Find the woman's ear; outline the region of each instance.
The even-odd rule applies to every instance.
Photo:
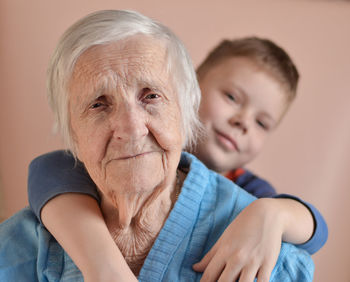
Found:
[[[79,157],[79,152],[78,147],[79,149],[77,137],[71,126],[70,125],[69,132],[69,139],[66,145],[67,149],[70,150],[73,156],[76,160],[81,160],[80,155]]]

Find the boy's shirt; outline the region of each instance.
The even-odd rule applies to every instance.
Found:
[[[52,198],[60,194],[73,192],[87,194],[93,197],[98,201],[100,200],[95,185],[84,168],[83,164],[75,160],[71,154],[64,151],[55,151],[38,157],[32,161],[29,167],[28,188],[28,197],[30,205],[36,216],[40,220],[40,213],[43,206]],[[314,218],[315,224],[315,229],[312,238],[307,242],[297,246],[312,254],[318,251],[324,245],[327,240],[328,234],[327,224],[317,209],[310,204],[303,201],[294,196],[283,194],[277,195],[275,190],[269,183],[253,174],[249,171],[244,169],[240,169],[229,173],[228,178],[234,181],[237,185],[258,198],[266,197],[283,198],[292,198],[304,204],[311,212]]]
[[[266,181],[258,177],[249,171],[242,168],[238,168],[240,169],[233,170],[228,172],[225,176],[232,181],[245,190],[258,198],[271,197],[276,195],[277,194],[274,188]]]

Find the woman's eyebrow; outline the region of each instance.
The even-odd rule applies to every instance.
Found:
[[[148,88],[151,90],[162,93],[163,94],[167,97],[169,93],[171,88],[171,84],[170,80],[166,81],[168,82],[168,84],[164,83],[159,79],[150,79],[142,78],[142,79],[138,81],[138,86],[144,88]]]
[[[85,113],[88,109],[91,103],[100,97],[100,96],[105,95],[106,91],[106,87],[103,85],[99,85],[99,87],[94,88],[91,90],[83,90],[84,94],[75,106],[80,112]]]
[[[94,87],[90,88],[83,89],[84,94],[76,105],[82,112],[86,112],[91,103],[103,95],[108,95],[114,92],[114,91],[118,86],[118,82],[115,78],[111,79],[111,77],[102,77],[96,81],[95,80]],[[133,83],[136,91],[137,88],[141,89],[144,88],[148,88],[153,91],[158,92],[164,95],[165,99],[169,99],[169,95],[171,91],[171,82],[169,81],[168,85],[157,78],[151,78],[145,77],[139,78],[135,77],[131,82],[127,83],[131,88]],[[119,80],[120,83],[124,84],[123,82]]]

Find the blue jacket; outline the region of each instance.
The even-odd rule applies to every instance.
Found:
[[[248,205],[252,202],[255,198],[224,177],[208,169],[193,156],[187,153],[182,153],[180,168],[188,171],[178,199],[168,217],[145,261],[138,278],[142,281],[199,281],[202,274],[192,270],[192,265],[200,260],[210,249],[233,219]],[[82,275],[69,257],[55,240],[40,223],[32,211],[27,207],[0,225],[0,281],[83,281]],[[312,281],[314,266],[310,255],[305,251],[287,243],[282,243],[280,255],[271,275],[270,281]]]
[[[87,194],[99,201],[99,197],[95,185],[87,173],[82,163],[76,162],[70,154],[64,151],[56,151],[38,157],[32,161],[29,167],[28,192],[29,202],[32,209],[40,220],[40,212],[43,206],[51,199],[59,194],[70,192],[81,193]],[[241,169],[243,173],[234,180],[236,184],[251,194],[258,198],[265,197],[272,197],[279,198],[279,197],[295,199],[303,204],[309,209],[313,216],[315,224],[314,234],[309,241],[297,246],[306,250],[311,254],[316,252],[326,243],[328,236],[328,230],[326,222],[318,210],[312,205],[294,196],[283,194],[277,194],[274,188],[266,181],[251,173],[250,171]]]

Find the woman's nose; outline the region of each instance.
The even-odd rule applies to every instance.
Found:
[[[131,106],[125,105],[118,107],[116,115],[115,114],[112,121],[113,133],[114,137],[120,140],[136,140],[142,138],[148,134],[148,130],[147,123],[145,115],[142,110],[143,109],[139,109],[134,105]]]

